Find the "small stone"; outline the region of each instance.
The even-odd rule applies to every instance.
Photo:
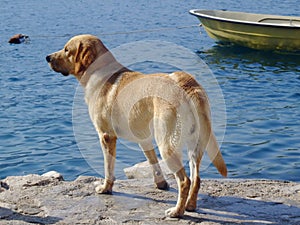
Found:
[[[56,179],[60,181],[63,181],[64,180],[62,175],[59,173],[55,171],[50,171],[41,175],[43,177],[48,177]]]
[[[19,211],[24,214],[31,215],[35,215],[41,212],[42,210],[40,208],[33,206],[29,204],[22,204],[24,205],[20,205],[19,208],[20,208]]]

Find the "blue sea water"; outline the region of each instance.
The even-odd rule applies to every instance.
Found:
[[[219,46],[207,36],[203,28],[189,27],[200,22],[187,12],[192,8],[215,9],[223,9],[249,12],[300,16],[299,4],[297,0],[244,1],[240,0],[164,1],[152,0],[132,1],[98,1],[94,0],[80,1],[53,0],[49,1],[22,0],[8,1],[2,0],[0,8],[0,122],[0,178],[12,175],[21,175],[33,173],[41,174],[50,170],[56,170],[69,180],[74,179],[80,175],[104,176],[93,165],[103,166],[102,154],[97,144],[91,146],[95,153],[86,161],[86,155],[78,144],[73,131],[72,113],[78,84],[74,77],[64,77],[50,70],[45,60],[46,55],[61,48],[69,38],[76,34],[89,33],[99,36],[109,49],[139,41],[154,40],[164,42],[170,42],[188,49],[193,52],[208,65],[223,92],[226,108],[226,128],[222,143],[222,153],[227,164],[230,178],[261,178],[300,181],[300,56],[257,51],[231,46]],[[124,178],[122,168],[145,160],[142,152],[138,151],[130,143],[118,142],[116,174],[118,178]],[[151,63],[140,63],[134,67],[142,72],[156,72],[170,69],[167,65]],[[6,42],[15,33],[24,33],[30,36],[30,42],[12,46]],[[202,177],[207,178],[220,177],[212,165],[201,171]],[[164,29],[184,26],[188,27],[181,29]],[[156,30],[149,33],[145,30]],[[174,57],[181,57],[174,53]]]

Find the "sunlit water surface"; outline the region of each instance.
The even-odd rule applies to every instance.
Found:
[[[0,38],[0,100],[0,178],[12,175],[22,175],[32,173],[41,174],[50,170],[55,170],[63,174],[66,179],[74,179],[80,175],[88,175],[103,176],[103,161],[97,138],[96,132],[91,131],[91,140],[96,142],[90,146],[92,155],[82,150],[76,141],[73,131],[72,113],[74,98],[78,85],[74,78],[61,76],[50,70],[45,60],[46,55],[61,48],[71,36],[83,33],[89,33],[99,36],[108,48],[112,49],[125,44],[143,40],[159,40],[173,43],[186,48],[193,52],[207,64],[219,84],[224,96],[226,107],[226,130],[222,142],[222,152],[227,163],[230,178],[262,178],[300,181],[300,56],[257,51],[231,46],[219,46],[207,36],[203,29],[195,27],[147,32],[107,35],[111,33],[195,25],[199,23],[197,19],[189,14],[188,10],[195,8],[222,9],[263,13],[291,15],[300,15],[297,0],[283,1],[236,1],[231,0],[195,1],[184,2],[180,1],[129,1],[118,3],[109,1],[103,2],[94,0],[86,1],[75,1],[71,4],[67,1],[16,1],[2,1],[0,11],[0,23],[2,30]],[[145,160],[142,152],[137,150],[136,145],[121,140],[118,144],[116,172],[117,178],[124,178],[123,168]],[[145,73],[164,71],[168,72],[172,67],[163,64],[147,63],[139,63],[131,67]],[[14,33],[25,33],[31,37],[30,43],[18,45],[9,45],[7,41]],[[201,170],[202,176],[206,178],[220,177],[212,165]]]

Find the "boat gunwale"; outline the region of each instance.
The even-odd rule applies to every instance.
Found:
[[[232,19],[219,17],[220,16],[214,16],[201,13],[197,12],[198,11],[212,11],[225,12],[229,12],[244,13],[242,12],[235,11],[217,10],[205,10],[197,9],[193,9],[189,11],[189,13],[197,17],[206,19],[210,19],[223,22],[228,22],[240,24],[258,26],[263,26],[279,28],[290,29],[300,29],[300,26],[291,25],[283,24],[276,24],[268,23],[243,20]],[[257,15],[266,16],[272,16],[273,18],[268,17],[267,19],[277,19],[276,16],[277,15],[262,14],[258,14],[250,13],[245,12],[245,14]],[[291,17],[289,16],[280,16],[278,17],[282,17],[278,19],[283,19],[284,17],[289,18]],[[300,20],[300,17],[294,17],[296,18]]]

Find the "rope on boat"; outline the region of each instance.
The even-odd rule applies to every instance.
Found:
[[[199,24],[195,25],[179,26],[174,27],[170,27],[151,29],[136,30],[128,31],[119,31],[108,33],[99,33],[98,36],[105,36],[122,35],[138,33],[147,33],[164,31],[177,30],[181,29],[185,29],[195,27],[201,27],[202,25],[203,24]],[[31,38],[62,38],[74,36],[76,34],[65,34],[63,35],[57,35],[53,36],[49,35],[30,35]]]

